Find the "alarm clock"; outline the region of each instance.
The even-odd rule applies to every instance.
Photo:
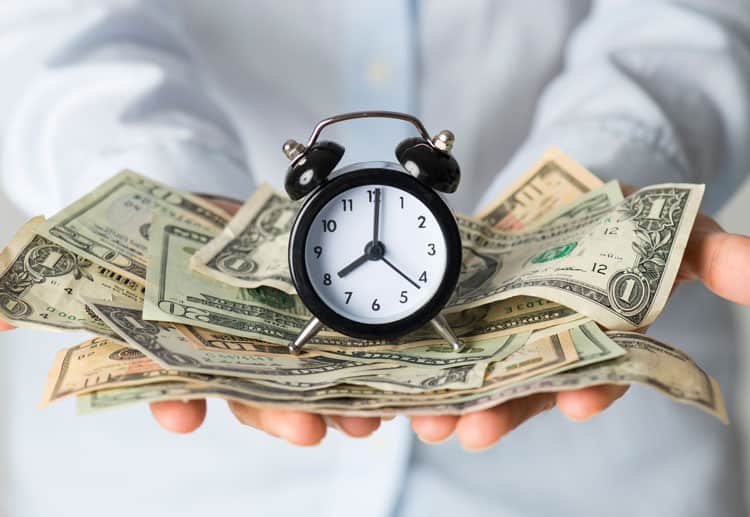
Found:
[[[368,339],[388,339],[400,337],[428,323],[459,352],[464,347],[440,312],[451,296],[458,280],[461,264],[462,246],[456,220],[438,192],[450,193],[456,191],[460,178],[460,167],[450,153],[455,137],[446,129],[431,138],[419,119],[404,113],[381,111],[344,113],[318,122],[306,146],[289,139],[282,148],[291,161],[284,185],[291,199],[303,201],[292,227],[289,244],[289,267],[293,284],[300,298],[313,316],[288,348],[295,355],[324,326],[352,337]],[[348,120],[369,117],[391,118],[411,122],[421,135],[403,140],[394,152],[399,163],[385,162],[356,163],[333,171],[344,153],[344,148],[335,142],[317,140],[325,126]]]

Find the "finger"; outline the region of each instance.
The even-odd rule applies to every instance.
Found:
[[[229,407],[241,423],[264,431],[274,436],[279,437],[295,445],[306,446],[316,445],[322,440],[326,433],[326,426],[321,416],[302,411],[258,408],[230,400]]]
[[[177,433],[189,433],[194,431],[201,425],[205,418],[206,414],[206,402],[203,398],[199,400],[181,401],[164,401],[151,403],[150,407],[152,414],[159,424],[166,430]]]
[[[680,273],[682,278],[702,280],[708,288],[718,295],[730,301],[750,306],[750,278],[746,273],[750,265],[750,237],[727,233],[711,218],[703,214],[699,214],[688,244]]]
[[[630,386],[610,385],[601,385],[575,390],[563,391],[558,393],[556,402],[558,407],[568,418],[579,421],[588,419],[607,408],[615,401],[624,395]]]
[[[333,424],[335,428],[354,438],[359,438],[368,436],[375,432],[380,427],[381,419],[374,417],[362,417],[340,416],[331,416],[328,420]]]
[[[1,320],[0,321],[0,331],[10,330],[15,328],[14,326]]]
[[[479,450],[489,447],[526,420],[543,411],[555,406],[555,394],[542,393],[509,401],[498,406],[480,411],[463,415],[459,419],[456,426],[456,434],[463,447],[468,450]]]
[[[412,428],[417,435],[423,442],[431,444],[439,443],[448,439],[454,431],[459,418],[457,415],[438,415],[434,416],[412,416],[411,423]]]

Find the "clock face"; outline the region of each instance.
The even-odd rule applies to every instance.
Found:
[[[311,218],[303,252],[305,266],[309,282],[317,295],[328,308],[347,320],[367,324],[386,324],[401,320],[415,313],[430,302],[444,283],[449,253],[443,227],[428,205],[406,189],[393,185],[370,183],[343,189],[321,206]]]

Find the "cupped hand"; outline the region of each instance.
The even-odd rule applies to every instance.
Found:
[[[447,439],[454,433],[464,448],[471,450],[487,448],[530,418],[556,405],[567,417],[576,420],[586,420],[607,408],[627,391],[627,386],[603,385],[583,389],[533,395],[509,401],[492,408],[459,416],[448,415],[412,417],[412,426],[417,435],[425,442],[434,443]],[[717,222],[704,214],[698,214],[676,281],[700,280],[713,292],[726,300],[745,305],[750,305],[750,276],[746,273],[750,268],[750,237],[724,232]]]

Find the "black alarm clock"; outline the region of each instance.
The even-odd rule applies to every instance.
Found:
[[[464,348],[440,313],[451,296],[459,276],[462,249],[458,228],[453,214],[437,192],[454,193],[460,181],[460,168],[450,153],[453,142],[453,133],[444,130],[431,139],[419,120],[410,115],[396,112],[370,111],[343,114],[325,119],[317,124],[306,146],[289,139],[282,148],[291,161],[284,187],[292,200],[305,198],[292,227],[289,244],[289,267],[293,283],[302,301],[314,316],[289,346],[290,353],[297,353],[324,325],[349,336],[368,339],[396,338],[428,323],[458,351]],[[365,117],[394,118],[412,123],[422,136],[408,139],[397,146],[395,153],[399,163],[383,162],[356,163],[334,171],[345,150],[334,142],[316,141],[323,128],[336,122]]]

